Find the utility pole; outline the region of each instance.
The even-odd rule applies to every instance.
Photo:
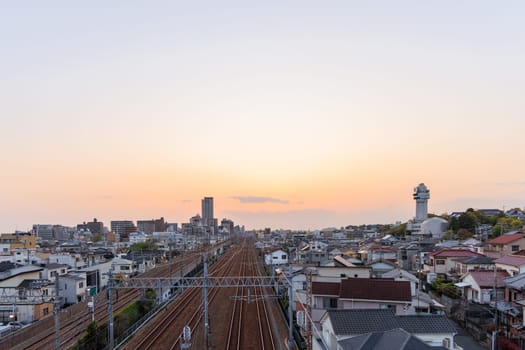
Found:
[[[109,350],[113,350],[114,346],[114,333],[113,310],[113,299],[112,295],[113,275],[113,266],[112,266],[108,274],[108,302],[109,324],[109,331],[108,338],[109,336],[108,345]]]
[[[207,261],[205,261],[204,264],[204,269],[203,292],[204,314],[204,333],[206,348],[209,349],[209,329],[208,308],[208,268]]]
[[[308,270],[306,274],[307,284],[307,297],[306,312],[307,316],[305,317],[307,350],[312,350],[312,324],[311,320],[312,314],[311,315],[312,307],[312,271]]]
[[[288,294],[288,311],[289,325],[288,346],[289,349],[294,349],[293,326],[293,305],[292,307],[293,299],[293,287],[292,282],[293,274],[292,265],[290,262],[289,266],[288,277],[289,281]]]
[[[60,320],[59,316],[60,306],[59,285],[59,275],[57,272],[55,280],[55,296],[54,305],[55,337],[55,350],[60,350]]]

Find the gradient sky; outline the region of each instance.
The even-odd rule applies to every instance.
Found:
[[[0,3],[0,232],[29,229],[35,223],[73,225],[96,217],[109,225],[109,220],[163,218],[179,224],[200,211],[200,200],[205,196],[214,196],[216,218],[227,217],[248,228],[317,229],[351,224],[403,222],[415,216],[415,204],[411,196],[413,187],[423,181],[431,190],[429,211],[438,214],[471,208],[508,208],[525,206],[525,20],[525,3],[521,1],[235,1],[104,1],[83,2],[61,1],[13,1]]]

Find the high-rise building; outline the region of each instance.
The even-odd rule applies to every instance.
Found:
[[[202,220],[204,225],[207,226],[214,227],[214,212],[213,197],[206,197],[202,199]]]
[[[166,223],[163,217],[159,218],[161,219],[141,220],[137,220],[137,225],[138,231],[146,233],[146,234],[150,234],[154,232],[165,232],[166,228]]]
[[[129,238],[130,233],[138,231],[137,230],[137,228],[131,220],[118,220],[114,221],[111,221],[111,231],[115,234],[119,236],[119,238],[123,241],[127,241]]]
[[[87,230],[94,234],[98,233],[102,234],[104,230],[104,227],[103,222],[98,221],[95,217],[92,222],[87,222],[89,223],[84,222],[83,224],[78,224],[77,226],[77,230],[82,230],[86,231]]]

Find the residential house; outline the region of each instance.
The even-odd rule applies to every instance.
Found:
[[[265,264],[269,266],[272,265],[283,265],[288,263],[288,253],[280,249],[269,252],[268,254],[265,254]]]
[[[50,295],[48,288],[49,281],[45,280],[42,281],[40,277],[43,268],[38,266],[27,265],[20,267],[16,267],[11,263],[2,263],[0,270],[0,317],[4,318],[13,315],[17,321],[32,321],[41,317],[44,307],[43,305],[48,302],[45,295]]]
[[[494,260],[494,263],[497,269],[502,269],[507,271],[511,276],[520,274],[525,272],[525,256],[521,255],[508,255]]]
[[[36,251],[33,249],[17,248],[13,251],[14,262],[20,265],[23,265],[34,264],[32,265],[44,263],[44,261],[41,257],[37,256]]]
[[[525,249],[525,234],[516,232],[518,233],[506,234],[502,235],[494,239],[488,241],[485,246],[483,252],[487,256],[497,258],[512,254],[524,249]]]
[[[59,277],[59,286],[61,301],[64,305],[68,305],[75,304],[83,300],[86,292],[86,278],[85,274],[68,274]]]
[[[9,251],[12,252],[17,248],[35,250],[36,248],[36,237],[28,233],[20,234],[20,233],[14,234],[0,234],[0,244],[9,244]]]
[[[422,284],[420,279],[416,276],[407,271],[402,269],[397,268],[387,272],[382,275],[382,278],[393,279],[397,281],[408,281],[410,284],[410,288],[412,297],[412,301],[411,303],[414,308],[416,312],[431,313],[441,313],[443,310],[443,305],[442,305],[433,299],[426,293],[422,289]]]
[[[322,262],[329,260],[328,248],[328,244],[323,242],[317,241],[313,241],[304,246],[298,250],[297,254],[297,258],[299,262],[313,264],[318,264],[318,265]]]
[[[331,250],[330,250],[328,255],[329,259],[333,259],[337,256],[341,256],[343,253],[339,248],[335,248]]]
[[[491,258],[483,256],[475,256],[473,257],[464,257],[455,259],[455,266],[453,272],[459,275],[463,275],[469,271],[474,270],[494,270],[494,258]]]
[[[416,242],[411,242],[409,243],[404,243],[396,245],[397,250],[397,254],[396,261],[400,268],[409,271],[416,271],[421,269],[421,260],[419,256],[421,251],[420,245]]]
[[[462,295],[464,295],[468,301],[480,304],[487,304],[493,301],[500,300],[504,297],[505,287],[504,280],[509,277],[508,271],[500,270],[495,271],[483,270],[473,270],[468,272],[461,278],[459,283],[455,283],[462,291]],[[497,296],[494,295],[494,290],[496,290]]]
[[[363,246],[359,251],[360,256],[362,260],[366,263],[371,263],[375,261],[385,261],[387,260],[395,262],[397,258],[397,253],[395,248],[386,246],[382,246],[374,243],[369,245]]]
[[[341,279],[352,278],[370,278],[371,275],[369,267],[349,265],[344,265],[332,267],[323,266],[319,267],[309,267],[305,269],[302,268],[298,269],[294,267],[295,272],[292,279],[294,294],[294,298],[298,303],[305,304],[307,303],[307,296],[306,296],[308,288],[307,283],[307,274],[311,274],[312,282],[325,282],[340,283]],[[319,317],[320,317],[323,311],[318,311]],[[336,259],[342,259],[339,255]]]
[[[116,274],[120,274],[130,276],[135,274],[137,270],[137,268],[133,261],[131,260],[120,258],[115,258],[112,260],[112,264],[113,272]]]
[[[376,261],[367,265],[371,270],[372,276],[372,277],[377,278],[381,278],[386,273],[393,270],[397,267],[394,263],[387,261]]]
[[[321,339],[314,341],[314,350],[321,349],[334,350],[338,350],[338,343],[344,340],[360,336],[374,332],[383,332],[397,329],[401,329],[416,337],[427,345],[435,347],[440,346],[446,349],[455,349],[455,345],[454,338],[457,332],[456,327],[447,319],[445,315],[396,315],[392,310],[380,309],[360,309],[344,310],[338,309],[336,310],[329,310],[325,313],[320,321],[320,326],[321,330],[320,335]],[[320,341],[324,342],[324,347],[320,345]]]
[[[406,281],[397,281],[386,279],[354,278],[344,279],[339,283],[333,282],[312,282],[312,318],[314,322],[318,321],[326,309],[330,308],[349,309],[357,309],[384,308],[391,309],[398,313],[410,313],[416,311],[411,306],[412,298],[410,290],[410,283]]]
[[[484,256],[484,255],[465,249],[443,249],[438,251],[427,254],[427,259],[424,264],[424,270],[428,272],[439,274],[449,274],[454,271],[456,263],[456,259],[461,258],[469,257]]]
[[[401,328],[378,332],[372,332],[338,341],[338,350],[367,350],[371,349],[378,350],[431,350],[436,348],[429,345],[420,339]]]
[[[56,276],[62,276],[67,274],[69,269],[69,265],[64,264],[50,263],[49,264],[45,264],[39,265],[44,268],[43,269],[41,276],[42,279],[46,279],[52,282],[56,281]]]
[[[76,253],[56,253],[58,254],[53,254],[49,256],[48,261],[50,263],[64,264],[69,265],[73,269],[79,269],[87,267],[88,265],[82,254]]]
[[[504,282],[506,287],[504,300],[498,301],[496,305],[498,310],[498,320],[497,324],[501,325],[503,330],[521,349],[525,349],[525,276],[525,272],[505,279]]]

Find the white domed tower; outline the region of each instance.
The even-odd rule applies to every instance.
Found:
[[[428,201],[430,197],[429,189],[425,185],[424,183],[420,183],[417,187],[414,188],[413,197],[416,202],[416,213],[415,222],[422,222],[428,218]]]

